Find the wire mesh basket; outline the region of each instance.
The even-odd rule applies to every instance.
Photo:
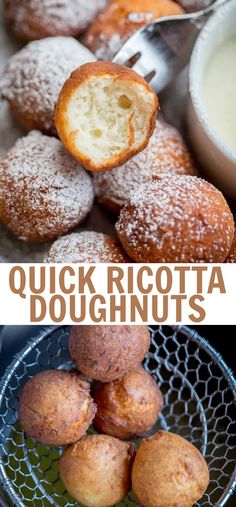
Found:
[[[151,349],[144,362],[144,366],[151,374],[156,376],[157,382],[163,394],[165,405],[153,432],[163,429],[177,433],[195,444],[206,458],[210,471],[210,483],[207,491],[196,506],[224,506],[235,490],[236,480],[235,462],[236,450],[234,438],[235,434],[235,422],[234,404],[236,392],[236,383],[232,373],[227,367],[219,354],[200,336],[186,327],[150,326],[151,340]],[[77,505],[69,496],[59,478],[58,462],[62,449],[49,447],[35,442],[24,434],[18,422],[18,396],[25,382],[34,375],[45,369],[58,368],[68,369],[72,367],[67,345],[69,331],[68,327],[53,327],[40,332],[38,337],[30,341],[23,351],[14,360],[7,370],[0,384],[0,482],[3,490],[11,505],[19,507],[39,507],[58,506],[71,507]],[[135,507],[135,501],[131,493],[119,506]]]

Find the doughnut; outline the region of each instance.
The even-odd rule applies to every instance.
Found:
[[[234,223],[232,214],[221,192],[208,182],[195,176],[183,175],[168,175],[160,177],[156,177],[150,182],[145,183],[131,193],[128,201],[121,211],[116,227],[119,239],[128,255],[137,262],[173,263],[178,262],[186,263],[203,262],[224,262],[229,253],[234,233]]]
[[[55,239],[66,233],[85,219],[93,204],[93,189],[90,176],[84,170],[66,151],[59,140],[44,135],[36,130],[24,137],[19,139],[0,162],[0,219],[16,236],[25,241],[40,243]]]
[[[225,261],[227,263],[236,263],[236,230],[235,228],[233,243],[232,243],[230,251],[228,256]]]
[[[209,472],[207,464],[203,456],[195,446],[180,436],[166,431],[161,431],[147,439],[143,439],[135,457],[132,472],[132,488],[138,504],[147,507],[192,507],[203,495],[208,486],[209,480]]]
[[[71,154],[87,169],[91,171],[105,171],[122,164],[146,147],[155,126],[158,104],[157,96],[143,78],[131,69],[109,62],[93,62],[81,66],[71,74],[60,92],[55,111],[55,122],[60,139]]]
[[[98,59],[107,60],[112,60],[114,56],[118,51],[124,42],[137,30],[143,26],[163,16],[183,14],[183,9],[172,0],[135,0],[131,1],[125,0],[110,0],[104,10],[99,14],[86,33],[84,43],[96,55]]]
[[[26,130],[30,130],[34,129],[43,131],[45,133],[56,135],[56,130],[54,124],[54,108],[59,93],[65,81],[73,70],[79,66],[89,61],[94,61],[95,57],[90,51],[74,39],[69,37],[53,37],[42,40],[32,42],[11,57],[0,75],[0,94],[3,99],[7,100],[12,110],[15,114],[18,120]]]
[[[113,213],[118,213],[127,201],[129,193],[143,182],[148,181],[154,176],[164,173],[185,174],[194,175],[196,171],[194,162],[179,131],[174,127],[162,121],[157,121],[156,127],[148,145],[143,151],[121,166],[110,171],[95,173],[93,179],[95,192],[98,202]]]
[[[96,409],[89,392],[89,384],[79,379],[77,373],[60,370],[48,370],[37,374],[26,383],[20,395],[19,402],[19,420],[22,427],[28,436],[44,444],[57,446],[64,445],[78,441],[86,432],[93,419]]]
[[[72,359],[78,368],[86,377],[103,382],[109,382],[121,378],[129,372],[137,368],[148,352],[150,345],[150,336],[147,326],[85,325],[87,326],[74,326],[69,337],[69,351]]]
[[[84,32],[95,18],[100,10],[105,6],[107,0],[61,0],[57,1],[53,0],[5,0],[5,14],[7,21],[14,32],[19,38],[28,41],[38,39],[42,39],[49,36],[65,35],[66,36],[76,36]]]
[[[131,262],[116,238],[108,234],[90,231],[85,231],[83,232],[69,234],[58,239],[53,243],[47,257],[46,257],[45,262],[50,263],[118,263]]]
[[[118,504],[126,496],[129,491],[131,483],[131,473],[134,451],[134,446],[107,435],[91,435],[81,439],[81,440],[65,449],[60,459],[60,477],[70,495],[80,504],[91,507],[104,507]]]
[[[92,395],[97,407],[97,411],[92,425],[100,432],[125,440],[130,439],[146,434],[153,427],[162,408],[163,404],[163,400],[162,395],[154,379],[140,366],[122,378],[109,383],[95,383],[92,391]]]

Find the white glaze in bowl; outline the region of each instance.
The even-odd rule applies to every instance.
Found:
[[[212,124],[206,110],[202,91],[206,65],[209,60],[218,47],[231,37],[236,35],[236,0],[229,0],[227,3],[217,9],[216,13],[210,18],[201,32],[196,43],[192,54],[190,66],[190,97],[187,116],[190,140],[196,155],[203,168],[206,175],[220,188],[227,194],[235,199],[236,197],[236,152],[231,149],[221,138]],[[224,90],[222,90],[222,95],[224,94]]]

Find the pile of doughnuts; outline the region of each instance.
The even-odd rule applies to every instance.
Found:
[[[60,476],[68,493],[80,504],[90,507],[104,507],[117,504],[132,490],[137,501],[144,507],[174,507],[178,505],[190,507],[203,496],[209,482],[209,473],[207,465],[202,455],[191,443],[176,434],[160,431],[151,436],[147,436],[155,424],[163,406],[163,398],[155,380],[141,365],[150,347],[150,336],[147,326],[78,326],[72,328],[69,338],[69,351],[76,369],[70,371],[60,370],[42,371],[27,381],[19,397],[19,420],[22,428],[28,436],[43,444],[54,446],[68,446],[63,450],[60,460]],[[130,440],[137,437],[144,437],[138,450]],[[97,433],[85,435],[91,424]]]
[[[5,0],[6,19],[17,36],[28,42],[23,48],[11,57],[0,74],[0,96],[7,101],[11,110],[28,133],[16,142],[0,162],[0,220],[15,235],[22,240],[32,243],[52,242],[44,261],[49,263],[68,262],[94,263],[153,262],[233,262],[235,258],[234,221],[228,204],[219,190],[199,177],[196,165],[182,136],[176,128],[157,116],[159,104],[156,94],[143,78],[131,69],[108,61],[97,61],[97,57],[110,60],[123,42],[137,29],[160,16],[183,13],[183,7],[172,0],[95,0],[88,2],[84,0],[54,2],[50,0]],[[105,223],[86,230],[86,217],[95,211],[95,201],[105,210],[111,223],[113,234],[107,234]],[[82,44],[72,37],[82,35]]]

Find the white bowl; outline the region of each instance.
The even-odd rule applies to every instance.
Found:
[[[222,43],[236,34],[236,0],[228,0],[228,2],[218,9],[207,22],[200,34],[194,48],[191,59],[190,66],[190,98],[188,106],[188,113],[187,117],[190,140],[196,155],[207,177],[219,188],[231,197],[236,199],[236,153],[228,147],[215,130],[208,116],[202,95],[204,73],[207,63],[212,55]]]

